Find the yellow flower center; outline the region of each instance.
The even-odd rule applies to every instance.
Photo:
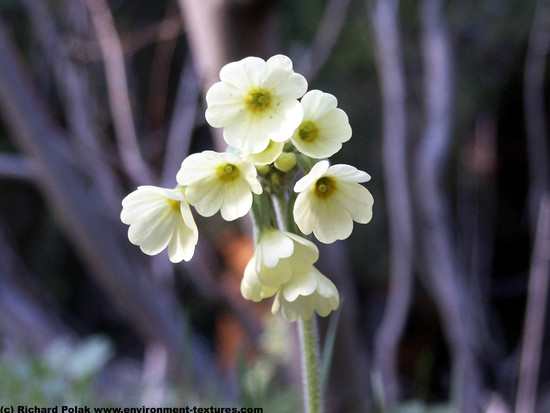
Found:
[[[319,129],[317,127],[313,122],[309,121],[305,121],[300,125],[299,129],[298,134],[301,140],[308,142],[312,142],[313,141],[317,138],[319,133]]]
[[[180,202],[182,202],[177,200],[171,199],[169,199],[167,200],[170,206],[170,208],[176,211],[179,211],[180,209]]]
[[[246,98],[246,102],[248,109],[254,112],[262,112],[269,108],[271,101],[271,96],[270,92],[264,89],[252,89],[248,94]]]
[[[230,163],[226,163],[218,166],[216,170],[216,173],[219,179],[225,182],[229,182],[233,181],[239,177],[240,171],[238,167]]]
[[[336,187],[336,183],[334,179],[328,176],[324,176],[317,180],[315,187],[315,193],[318,197],[325,198],[331,195],[335,191]]]

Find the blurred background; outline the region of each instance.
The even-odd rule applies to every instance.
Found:
[[[192,262],[172,265],[165,253],[148,258],[129,242],[119,217],[122,198],[141,184],[176,186],[175,175],[185,155],[207,149],[225,150],[219,131],[210,130],[204,119],[204,94],[225,63],[251,55],[267,58],[280,52],[293,58],[295,70],[308,78],[309,88],[332,93],[349,116],[354,135],[332,161],[354,165],[373,176],[366,186],[375,197],[374,218],[368,225],[356,225],[350,239],[321,247],[320,270],[334,281],[342,296],[341,310],[319,322],[327,412],[541,412],[550,410],[550,336],[546,312],[550,234],[547,61],[550,44],[550,2],[546,0],[277,0],[0,0],[0,399],[5,405],[196,406],[263,407],[265,412],[301,411],[301,383],[295,326],[269,313],[271,303],[247,303],[238,292],[242,271],[253,250],[247,219],[227,224],[218,216],[206,220],[197,216],[201,238]]]

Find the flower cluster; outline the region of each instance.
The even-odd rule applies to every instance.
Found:
[[[170,260],[175,263],[192,258],[198,239],[198,231],[189,206],[202,216],[209,217],[220,211],[222,218],[231,221],[251,213],[256,229],[255,253],[246,267],[241,284],[242,296],[256,302],[273,296],[272,313],[280,311],[287,320],[308,319],[315,312],[323,317],[339,307],[339,296],[336,285],[313,266],[319,258],[319,249],[306,237],[312,233],[319,242],[328,243],[347,238],[352,232],[353,222],[366,223],[372,219],[373,196],[361,184],[371,179],[368,174],[348,165],[330,165],[328,158],[336,153],[352,135],[347,115],[337,107],[337,100],[333,95],[316,90],[307,91],[307,79],[294,72],[290,58],[278,54],[267,60],[251,57],[227,64],[220,70],[220,81],[212,86],[206,94],[207,108],[205,116],[211,126],[223,129],[223,136],[229,147],[226,153],[207,151],[190,155],[183,161],[176,178],[179,185],[175,190],[143,185],[124,199],[121,220],[130,226],[128,233],[129,240],[147,254],[156,255],[167,247]]]

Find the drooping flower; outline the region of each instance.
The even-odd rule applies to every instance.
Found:
[[[268,286],[275,286],[283,284],[289,280],[294,272],[307,272],[313,264],[318,260],[319,254],[318,248],[312,242],[292,233],[274,228],[264,228],[261,232],[258,242],[256,246],[254,255],[251,260],[254,262],[254,269],[261,284]]]
[[[167,189],[154,186],[141,186],[136,190],[125,197],[122,202],[121,221],[129,226],[128,237],[131,243],[139,246],[144,253],[150,255],[156,255],[168,247],[168,254],[171,262],[176,263],[183,260],[188,261],[192,258],[198,239],[198,230],[192,215],[189,205],[184,196],[183,188],[173,189]]]
[[[293,211],[295,221],[301,231],[307,235],[313,232],[316,238],[323,243],[329,243],[349,237],[353,228],[353,221],[360,223],[368,223],[372,217],[373,198],[369,191],[358,183],[367,182],[371,177],[366,173],[346,164],[329,166],[329,161],[321,161],[314,165],[310,172],[295,184],[294,190],[299,193],[296,200]]]
[[[337,99],[333,95],[316,90],[311,90],[305,94],[301,100],[301,104],[304,111],[303,119],[300,125],[293,133],[291,140],[295,147],[301,152],[313,158],[326,158],[331,156],[340,150],[342,143],[348,141],[352,135],[351,126],[350,128],[348,117],[342,109],[337,108]]]
[[[329,315],[331,311],[336,310],[339,305],[339,293],[334,283],[312,266],[309,272],[306,273],[294,274],[290,280],[279,288],[276,294],[272,307],[272,313],[276,314],[280,309],[284,318],[291,322],[295,322],[298,318],[305,320],[311,318],[314,312],[324,317]]]
[[[277,293],[279,285],[273,286],[268,286],[263,284],[259,281],[256,269],[256,260],[255,256],[248,262],[244,272],[240,287],[242,296],[246,299],[256,302],[258,302],[266,298],[271,297]]]
[[[218,153],[213,151],[191,154],[183,161],[180,169],[177,174],[176,178],[179,184],[187,187],[185,193],[187,201],[196,208],[197,212],[203,216],[208,217],[220,211],[224,220],[231,221],[246,215],[251,207],[253,198],[252,193],[259,194],[264,190],[257,179],[257,172],[252,162],[237,154],[231,153]]]
[[[211,126],[224,128],[223,134],[226,142],[231,146],[252,154],[262,152],[268,145],[270,140],[282,142],[290,138],[293,132],[301,124],[303,111],[298,99],[307,91],[307,82],[303,76],[294,72],[292,66],[292,61],[284,55],[276,55],[266,61],[257,57],[248,57],[236,62],[227,63],[220,71],[220,82],[215,83],[207,92],[206,99],[208,107],[205,114],[206,119]]]

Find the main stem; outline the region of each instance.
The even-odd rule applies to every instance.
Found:
[[[323,410],[322,405],[321,388],[320,384],[319,353],[317,338],[317,330],[315,320],[315,315],[307,320],[298,319],[298,323],[302,362],[303,386],[305,413],[322,413]]]
[[[305,413],[323,413],[321,392],[320,375],[320,358],[319,353],[317,328],[315,318],[315,313],[313,316],[307,320],[298,319],[298,324],[302,363],[303,387],[303,393]],[[295,225],[289,225],[288,218],[288,201],[282,192],[275,197],[278,224],[280,229],[293,231],[288,227],[295,227]]]

